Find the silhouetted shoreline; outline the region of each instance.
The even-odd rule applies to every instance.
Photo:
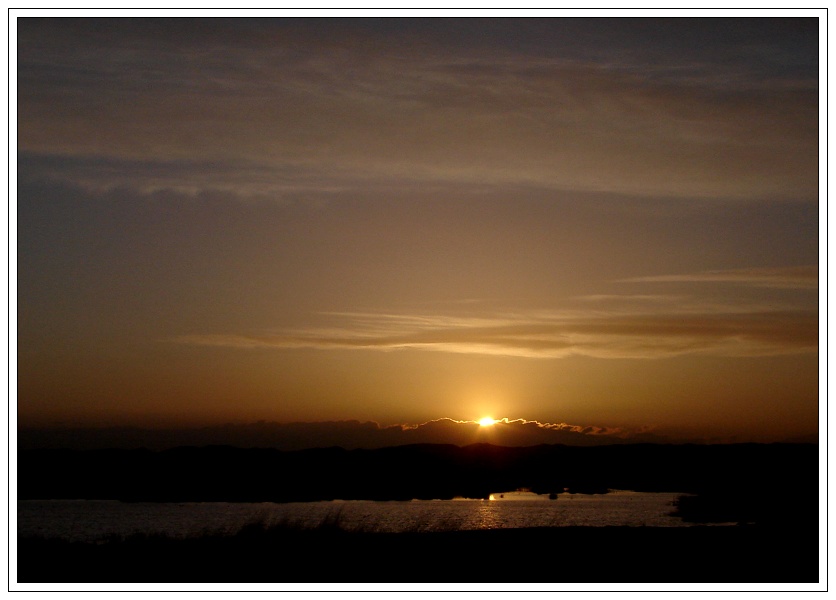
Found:
[[[805,444],[673,445],[648,444],[590,447],[551,445],[515,448],[478,444],[470,446],[418,445],[369,450],[319,449],[295,452],[225,447],[188,447],[156,452],[145,450],[24,450],[18,456],[18,499],[74,498],[155,501],[300,502],[338,499],[399,500],[464,497],[485,498],[491,493],[524,487],[538,493],[605,492],[609,489],[685,493],[671,510],[688,523],[739,523],[731,526],[651,527],[568,527],[389,533],[371,530],[349,531],[333,522],[308,530],[290,526],[269,527],[256,523],[233,535],[210,534],[186,539],[145,534],[90,543],[40,538],[18,539],[18,574],[20,582],[408,582],[814,582],[818,580],[818,446]],[[480,560],[491,566],[475,574],[471,566]]]
[[[298,451],[217,446],[177,448],[165,451],[133,450],[21,450],[18,456],[18,499],[113,499],[125,501],[181,502],[188,501],[265,502],[298,502],[332,500],[388,500],[486,498],[492,493],[525,488],[537,493],[558,495],[566,492],[605,493],[608,489],[695,494],[679,504],[682,516],[695,522],[733,522],[768,524],[804,520],[815,526],[818,515],[818,445],[804,444],[665,445],[647,444],[588,447],[553,445],[510,447],[476,444],[462,447],[450,445],[412,445],[370,450],[327,448]],[[786,515],[788,493],[802,508]]]
[[[709,490],[749,489],[760,487],[778,493],[789,490],[818,489],[818,445],[808,444],[738,444],[718,445],[632,444],[590,447],[547,445],[508,447],[483,444],[460,446],[444,444],[419,444],[373,449],[316,448],[299,451],[224,446],[180,447],[162,451],[115,449],[84,450],[36,449],[18,451],[18,498],[87,498],[157,501],[309,501],[338,499],[400,500],[463,497],[483,498],[494,492],[525,487],[539,493],[561,492],[567,489],[580,492],[605,492],[608,488],[641,491],[703,492]]]

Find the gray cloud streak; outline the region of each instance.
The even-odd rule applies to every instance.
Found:
[[[507,32],[513,44],[461,46],[456,43],[462,33],[475,43],[481,30],[470,22],[463,32],[448,31],[428,45],[422,32],[397,33],[300,21],[262,27],[251,24],[152,21],[73,24],[77,31],[53,23],[24,20],[19,34],[20,150],[71,157],[107,156],[137,160],[230,160],[230,169],[244,163],[266,173],[276,170],[279,189],[288,167],[324,170],[330,177],[352,172],[362,178],[533,185],[548,188],[669,196],[734,197],[770,196],[816,198],[818,82],[805,68],[784,73],[768,48],[740,61],[740,47],[727,41],[719,55],[703,54],[674,44],[677,53],[693,53],[683,71],[681,55],[624,55],[623,48],[602,46],[579,54],[572,36],[602,36],[601,26],[588,24],[564,36],[545,35],[537,47],[519,43],[527,28],[523,21]],[[218,178],[210,177],[203,184],[211,188]],[[774,64],[766,79],[763,64]],[[560,39],[560,52],[553,50],[554,39]],[[804,54],[803,66],[816,58]]]

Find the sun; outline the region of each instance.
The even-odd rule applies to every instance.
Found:
[[[490,417],[483,417],[485,418],[481,418],[478,422],[480,426],[485,427],[491,426],[495,425],[498,421],[493,419]]]

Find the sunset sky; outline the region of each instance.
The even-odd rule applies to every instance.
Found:
[[[17,417],[19,426],[113,426],[169,427],[355,420],[389,426],[504,418],[586,432],[648,433],[679,439],[784,440],[817,434],[819,424],[820,80],[819,19],[628,19],[624,18],[372,19],[25,19],[16,21],[16,153]]]

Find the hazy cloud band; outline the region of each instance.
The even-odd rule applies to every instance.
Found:
[[[643,277],[621,280],[625,282],[671,282],[694,283],[714,282],[750,285],[763,287],[813,289],[818,288],[818,266],[807,266],[772,268],[760,268],[725,270],[707,271],[699,273]]]
[[[198,334],[175,337],[175,341],[188,344],[245,348],[300,348],[380,350],[419,349],[458,353],[501,355],[534,358],[559,358],[574,355],[608,358],[657,358],[694,353],[724,356],[764,356],[818,351],[818,315],[815,311],[788,310],[715,314],[640,314],[580,315],[516,314],[487,319],[460,319],[444,316],[343,315],[343,327],[328,329],[321,328],[264,334]]]

